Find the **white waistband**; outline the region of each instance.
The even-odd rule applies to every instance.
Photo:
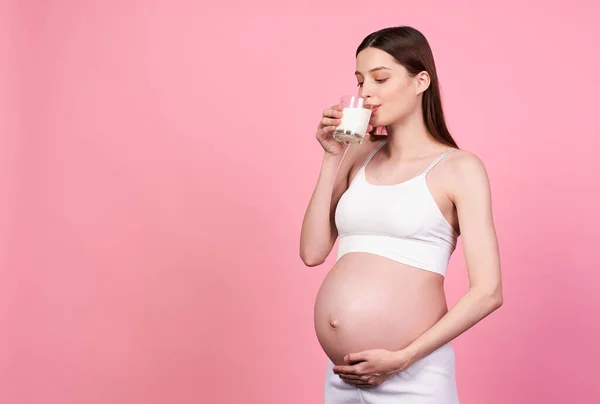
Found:
[[[438,245],[426,241],[414,239],[403,239],[384,235],[364,234],[358,235],[345,235],[340,237],[338,245],[337,261],[344,255],[351,252],[362,252],[375,254],[407,265],[437,273],[445,276],[448,263],[453,250],[447,246]]]

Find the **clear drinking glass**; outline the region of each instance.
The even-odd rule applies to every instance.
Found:
[[[365,107],[364,103],[365,99],[361,97],[348,95],[341,97],[340,102],[343,108],[341,122],[335,129],[332,135],[337,142],[348,144],[353,143],[362,144],[367,131],[372,111],[369,107]]]

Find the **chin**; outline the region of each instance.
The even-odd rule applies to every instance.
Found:
[[[381,119],[378,117],[374,117],[370,119],[369,124],[375,127],[381,126],[385,126]]]
[[[369,123],[374,127],[385,127],[389,125],[390,123],[378,117],[373,118],[375,119],[371,119]]]

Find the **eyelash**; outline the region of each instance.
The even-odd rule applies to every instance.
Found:
[[[379,80],[374,80],[379,83],[382,83],[388,80],[386,79],[383,79]],[[362,87],[360,86],[364,83],[359,83],[358,82],[357,87]]]

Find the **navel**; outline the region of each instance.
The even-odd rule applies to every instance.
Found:
[[[330,319],[329,323],[332,328],[336,328],[338,327],[340,323],[339,320],[335,319]]]

